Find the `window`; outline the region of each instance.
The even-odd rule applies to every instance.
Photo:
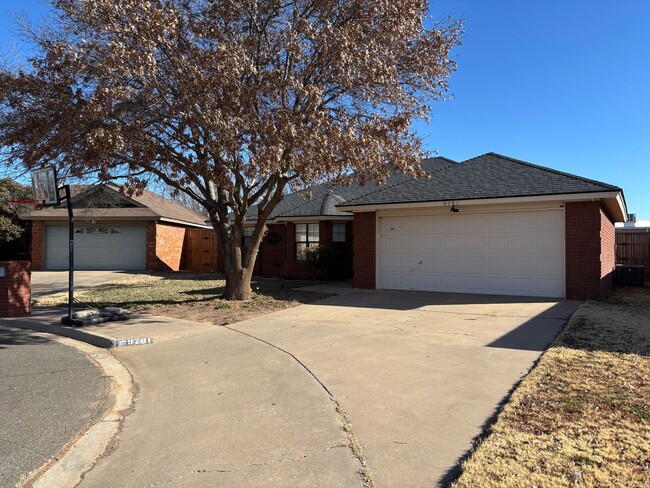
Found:
[[[248,226],[243,228],[242,245],[242,247],[248,248],[251,242],[251,238],[254,230],[254,226]]]
[[[310,223],[308,224],[295,224],[295,238],[296,260],[302,261],[306,260],[305,250],[310,247],[316,247],[319,243],[319,223]]]
[[[337,243],[346,242],[346,223],[332,223],[332,242]]]
[[[80,227],[75,230],[75,234],[119,234],[120,232],[117,228],[95,227]]]

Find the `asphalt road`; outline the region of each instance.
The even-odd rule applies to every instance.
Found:
[[[0,488],[13,487],[30,473],[38,469],[56,454],[85,427],[96,420],[104,411],[108,385],[108,380],[85,354],[74,348],[53,340],[50,335],[0,326],[0,420]]]

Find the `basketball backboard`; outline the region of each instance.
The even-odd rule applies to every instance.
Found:
[[[43,205],[56,205],[60,203],[56,177],[56,170],[52,167],[35,170],[31,173],[33,196],[34,200],[45,203]]]

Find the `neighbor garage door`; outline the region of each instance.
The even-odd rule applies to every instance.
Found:
[[[144,270],[146,266],[146,226],[128,225],[91,225],[76,227],[75,232],[75,246],[74,251],[75,269],[82,270]],[[68,268],[68,226],[45,226],[45,267],[49,270],[60,270]]]
[[[379,286],[386,289],[395,289],[555,297],[562,297],[564,293],[563,211],[555,209],[549,210],[518,212],[472,213],[466,212],[421,216],[383,217],[379,219]]]

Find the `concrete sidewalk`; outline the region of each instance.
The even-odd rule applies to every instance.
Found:
[[[218,327],[146,346],[117,348],[112,351],[133,374],[139,388],[134,411],[126,420],[113,452],[99,460],[94,469],[85,475],[80,487],[115,488],[149,486],[190,487],[333,487],[350,488],[364,486],[358,472],[361,466],[347,445],[348,439],[342,427],[342,420],[333,402],[320,384],[289,356],[265,344],[222,327]]]
[[[109,349],[117,346],[116,342],[123,339],[152,338],[156,342],[177,338],[200,331],[208,330],[216,328],[213,324],[192,322],[179,319],[155,316],[144,314],[133,314],[131,319],[127,321],[106,322],[101,324],[79,327],[63,326],[60,319],[67,315],[67,309],[62,307],[33,307],[31,316],[11,318],[7,325],[20,328],[55,334],[88,343],[98,347]]]

